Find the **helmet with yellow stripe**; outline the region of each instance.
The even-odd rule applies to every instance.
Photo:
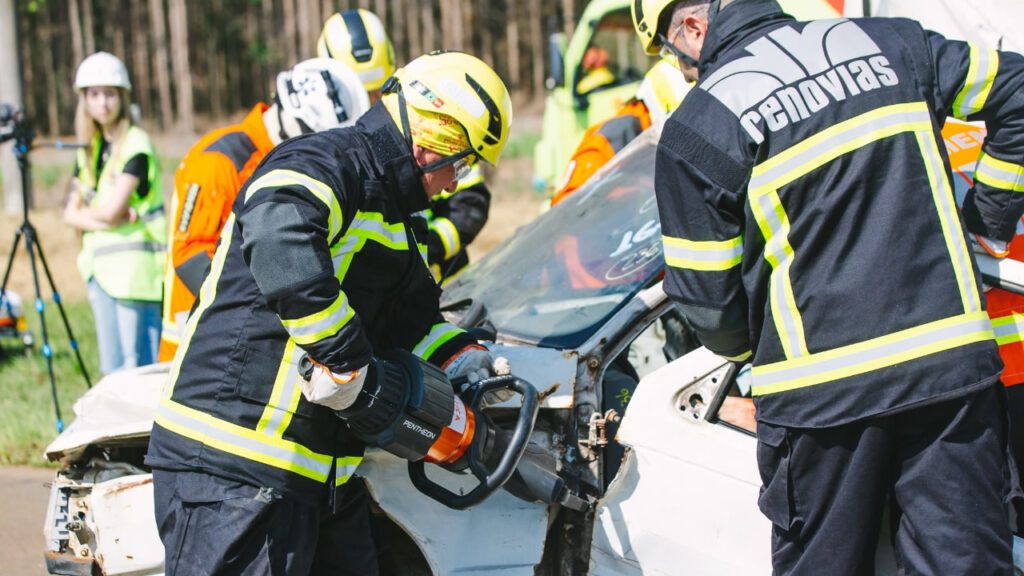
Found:
[[[512,120],[512,106],[507,88],[495,71],[476,57],[456,51],[437,51],[417,58],[401,69],[384,86],[384,102],[406,135],[416,144],[447,156],[477,157],[494,166],[507,141]],[[463,146],[463,150],[454,150],[459,146]]]
[[[351,9],[334,14],[326,21],[317,44],[318,57],[337,59],[357,72],[367,92],[377,92],[396,69],[394,48],[379,18],[372,12],[362,9]]]
[[[666,49],[674,56],[687,65],[696,67],[698,62],[675,47],[667,37],[674,35],[667,29],[673,10],[677,6],[707,6],[706,19],[709,30],[722,5],[729,4],[732,0],[635,0],[631,7],[631,14],[635,29],[641,41],[642,46],[647,54],[654,55]]]

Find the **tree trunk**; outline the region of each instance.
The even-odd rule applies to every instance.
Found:
[[[173,50],[172,64],[175,79],[177,112],[177,128],[190,133],[194,130],[194,112],[192,79],[189,55],[188,22],[187,8],[185,0],[168,0],[170,11],[170,31]]]
[[[84,51],[85,55],[90,55],[95,52],[95,32],[93,16],[93,5],[92,0],[82,0],[82,18]]]
[[[152,91],[148,63],[150,54],[147,30],[147,16],[145,12],[146,4],[134,2],[129,5],[131,26],[131,43],[132,69],[131,78],[133,86],[133,96],[140,106],[144,116],[155,114],[152,106]]]
[[[409,52],[412,58],[424,53],[429,50],[423,43],[421,35],[422,22],[420,22],[415,9],[416,5],[415,0],[404,7],[405,18],[407,26],[407,35],[409,42]],[[422,5],[427,5],[430,3],[423,1]]]
[[[521,74],[519,54],[519,19],[517,10],[510,10],[506,16],[506,38],[508,50],[508,56],[509,78],[511,82],[510,90],[518,91],[521,87]]]
[[[562,0],[563,30],[567,39],[571,38],[575,27],[575,4],[574,0]]]
[[[313,52],[315,39],[312,35],[310,23],[312,18],[309,0],[296,0],[296,7],[297,11],[296,15],[299,46],[297,54],[299,60],[304,60]]]
[[[436,25],[434,15],[434,2],[425,1],[421,3],[421,16],[423,33],[422,44],[422,48],[424,53],[436,50],[444,47],[435,39]]]
[[[168,47],[165,17],[165,8],[162,0],[149,0],[149,9],[154,52],[153,57],[153,71],[156,77],[159,101],[159,125],[163,128],[169,127],[173,121],[168,60]]]
[[[17,9],[14,0],[0,0],[0,102],[21,106],[23,102],[21,78],[19,73],[18,18]],[[4,211],[9,214],[20,213],[23,205],[20,172],[12,149],[13,143],[0,144],[0,170],[3,174]],[[31,68],[29,63],[25,68]]]
[[[279,62],[280,58],[279,51],[271,49],[271,45],[268,42],[265,46],[266,60],[261,64],[263,83],[261,87],[267,96],[274,93],[274,85],[277,74],[282,68]],[[273,3],[269,0],[263,0],[261,7],[260,16],[261,38],[266,38],[271,37],[271,31],[277,29],[273,15]]]
[[[107,2],[103,8],[103,12],[105,43],[112,45],[113,51],[108,47],[101,46],[100,49],[112,52],[123,60],[127,51],[125,41],[124,28],[119,19],[124,12],[125,7],[124,2],[117,0],[112,2]]]
[[[394,44],[398,61],[409,61],[412,57],[409,47],[409,39],[407,35],[402,33],[405,29],[406,15],[402,5],[402,0],[391,0],[389,8],[391,15],[390,23],[384,23],[384,29],[390,31],[389,37]]]
[[[209,96],[211,104],[211,112],[214,118],[218,119],[224,117],[225,87],[225,71],[223,65],[223,56],[219,50],[218,36],[215,27],[207,34],[206,43],[206,48],[209,61],[208,73],[209,77]],[[220,0],[214,0],[208,3],[213,16],[209,19],[217,23],[220,15]],[[294,55],[294,42],[292,42],[292,50]],[[291,0],[286,0],[287,4]]]
[[[530,44],[531,56],[530,63],[532,70],[532,81],[533,97],[538,101],[544,98],[544,51],[545,43],[543,37],[542,26],[543,14],[541,0],[530,0]]]
[[[284,46],[284,54],[289,66],[293,65],[297,63],[296,42],[296,23],[295,0],[283,0],[283,17],[282,22]],[[297,0],[300,2],[306,1],[304,0]]]
[[[489,2],[480,4],[476,11],[477,18],[476,23],[476,28],[480,35],[480,57],[493,68],[497,69],[494,54],[494,36],[492,33],[491,20],[495,12],[495,5]]]
[[[45,71],[46,94],[50,95],[46,99],[47,105],[48,133],[51,138],[56,138],[59,134],[60,104],[56,62],[53,50],[43,51]],[[41,38],[45,46],[52,46],[57,34],[50,15],[49,4],[40,7],[39,12],[41,19],[40,23],[42,30]]]
[[[83,49],[84,51],[82,28],[78,0],[68,0],[68,11],[71,37],[73,63],[77,66],[84,58]]]

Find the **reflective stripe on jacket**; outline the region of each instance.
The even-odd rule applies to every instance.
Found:
[[[262,119],[268,105],[261,103],[256,105],[240,123],[212,131],[201,138],[189,151],[177,168],[172,206],[172,217],[164,285],[163,321],[159,359],[164,362],[173,359],[187,315],[194,303],[199,286],[209,265],[219,236],[239,190],[274,145]]]
[[[427,201],[412,156],[386,111],[378,105],[360,119],[355,127],[294,138],[272,150],[237,197],[186,330],[156,416],[147,462],[155,468],[204,470],[258,486],[273,487],[307,503],[322,504],[333,494],[333,488],[345,483],[361,459],[363,446],[329,409],[309,403],[302,397],[296,364],[304,352],[338,373],[366,366],[374,351],[400,347],[438,364],[472,341],[463,331],[443,321],[438,310],[439,289],[429,273],[418,238],[426,237],[425,225],[409,216],[426,208]]]
[[[985,292],[986,308],[992,322],[994,333],[1004,367],[1000,378],[1007,387],[1024,383],[1024,296],[998,288],[990,288]],[[978,164],[981,147],[987,134],[983,127],[956,121],[947,121],[943,127],[942,132],[953,173],[953,182],[956,198],[962,203],[967,193],[974,185],[974,174]],[[1024,235],[1018,233],[1009,245],[1009,259],[1024,261]],[[1018,232],[1024,229],[1024,225],[1018,225]]]
[[[111,143],[111,155],[98,176],[94,174],[97,158],[86,158],[86,149],[78,150],[79,182],[97,191],[87,206],[98,206],[109,201],[116,180],[130,159],[140,154],[147,156],[149,191],[141,198],[136,189],[129,198],[129,207],[138,215],[135,222],[121,224],[107,230],[87,231],[83,233],[83,247],[78,258],[79,272],[86,282],[93,276],[106,293],[117,299],[148,301],[160,301],[162,296],[162,282],[167,225],[164,208],[158,159],[148,136],[140,127],[130,126],[117,143]],[[99,153],[101,136],[97,134],[93,143],[94,155]]]
[[[487,223],[491,196],[478,163],[468,176],[460,182],[454,192],[443,192],[432,199],[426,214],[429,233],[427,242],[429,266],[436,281],[442,283],[453,278],[469,264],[467,248]]]
[[[701,81],[666,124],[656,160],[656,189],[662,221],[667,269],[666,292],[680,304],[704,344],[717,353],[739,360],[753,357],[752,382],[760,420],[779,425],[805,427],[832,426],[970,392],[995,380],[1001,368],[975,265],[953,197],[949,164],[938,129],[948,114],[988,121],[990,134],[983,149],[1002,162],[1023,159],[1024,135],[1002,127],[1021,126],[1023,67],[1020,55],[987,52],[962,42],[948,41],[905,19],[874,19],[795,22],[771,0],[746,0],[724,8],[702,50]],[[998,238],[1008,212],[1020,216],[1024,196],[980,184],[965,204],[979,231]],[[993,163],[991,183],[1015,183],[1013,169]]]

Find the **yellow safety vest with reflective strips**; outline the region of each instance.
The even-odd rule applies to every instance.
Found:
[[[96,192],[94,196],[86,199],[88,206],[99,206],[110,200],[116,177],[122,173],[126,163],[138,154],[144,154],[148,160],[148,192],[141,198],[136,190],[130,195],[129,206],[137,216],[136,222],[122,224],[108,230],[88,231],[83,234],[83,247],[78,258],[78,268],[85,281],[94,277],[105,292],[117,299],[152,301],[161,301],[167,234],[167,226],[158,160],[148,135],[138,126],[130,126],[118,143],[112,144],[112,154],[97,177],[94,173],[99,153],[101,136],[97,134],[93,142],[94,158],[88,158],[84,148],[78,151],[78,181]]]

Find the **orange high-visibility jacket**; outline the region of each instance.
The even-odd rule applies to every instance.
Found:
[[[991,288],[986,293],[987,310],[992,322],[1004,368],[1001,378],[1006,387],[1024,384],[1024,296],[998,288]],[[942,131],[958,190],[972,186],[974,169],[981,151],[981,146],[986,133],[984,129],[970,124],[947,122]],[[1024,235],[1017,234],[1009,245],[1009,259],[1024,262]]]
[[[606,163],[619,151],[651,125],[651,117],[647,106],[638,99],[631,99],[613,117],[592,126],[586,131],[581,142],[573,154],[568,165],[560,188],[552,198],[551,205],[555,205],[585,183],[593,173]]]
[[[171,360],[176,352],[184,320],[191,309],[206,273],[222,228],[228,217],[238,191],[273,145],[262,118],[268,105],[260,103],[238,124],[215,130],[202,137],[191,149],[179,165],[175,175],[174,197],[172,201],[173,219],[170,226],[163,312],[163,325],[159,361]]]

